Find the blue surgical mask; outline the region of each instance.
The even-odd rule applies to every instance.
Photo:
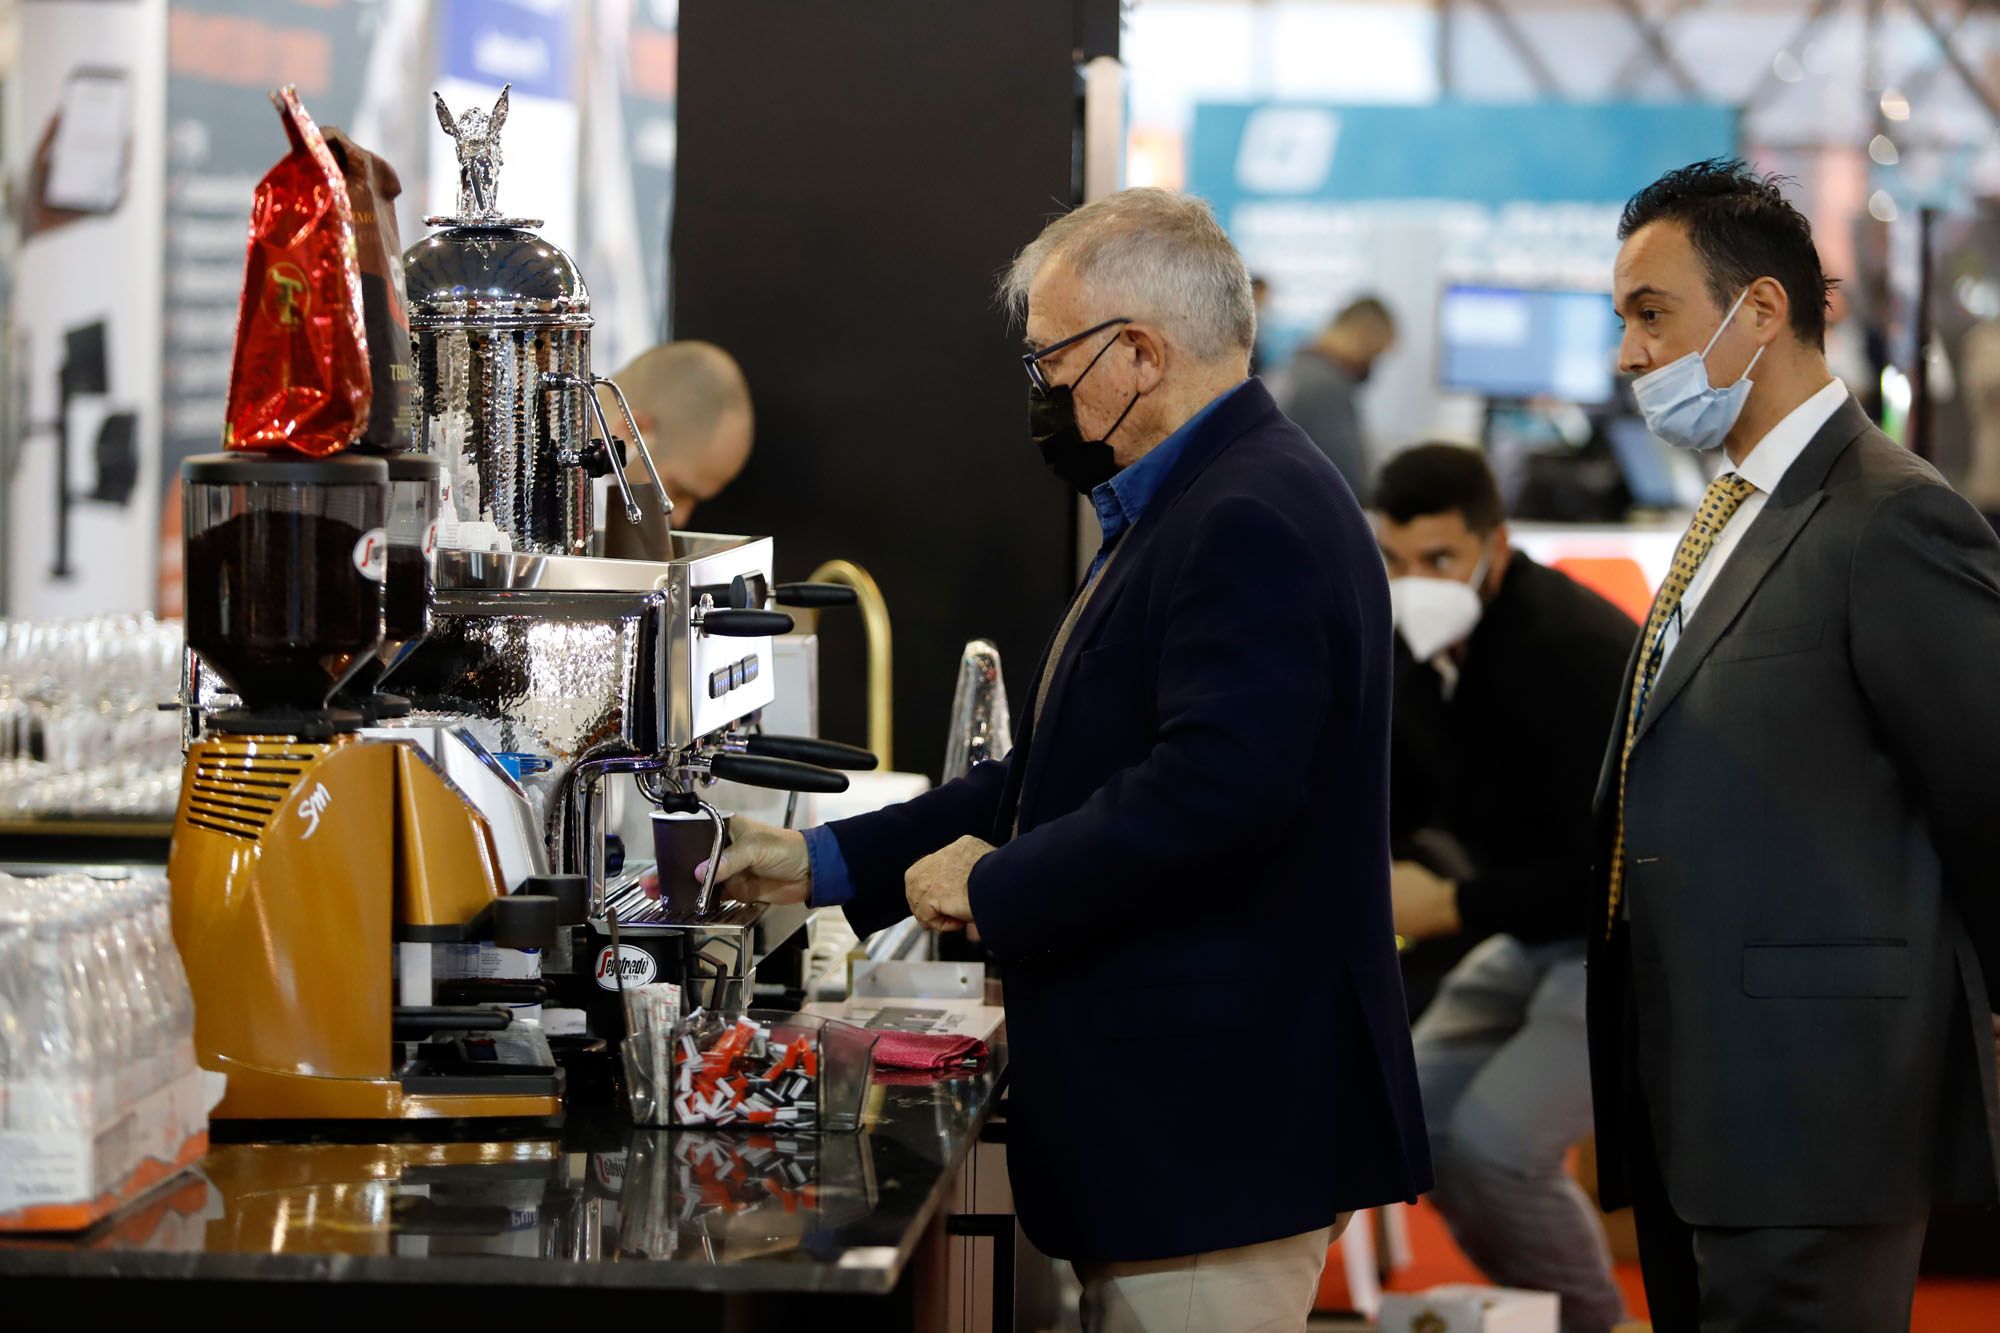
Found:
[[[1764,350],[1760,347],[1738,381],[1724,389],[1711,385],[1704,361],[1749,294],[1747,287],[1734,303],[1705,348],[1690,353],[1633,381],[1631,387],[1638,407],[1652,433],[1674,447],[1700,451],[1720,447],[1737,420],[1754,384],[1748,376]]]

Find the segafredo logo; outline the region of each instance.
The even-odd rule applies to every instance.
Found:
[[[362,534],[356,543],[353,552],[353,560],[356,568],[364,577],[377,582],[383,582],[386,576],[387,554],[386,531],[381,528],[374,528]]]
[[[619,990],[621,972],[624,986],[630,987],[651,983],[658,973],[654,957],[643,949],[630,945],[619,945],[615,959],[613,947],[606,944],[599,953],[594,973],[597,984],[607,990]]]

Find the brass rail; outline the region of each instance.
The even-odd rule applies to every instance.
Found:
[[[878,758],[880,771],[893,771],[892,755],[893,707],[893,666],[892,633],[886,603],[876,582],[861,566],[847,560],[833,560],[820,565],[809,577],[809,582],[838,584],[854,588],[863,623],[867,648],[868,747]]]

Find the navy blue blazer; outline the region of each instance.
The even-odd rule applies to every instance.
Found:
[[[1032,1241],[1054,1257],[1100,1261],[1149,1260],[1261,1243],[1328,1225],[1338,1212],[1416,1198],[1432,1178],[1390,915],[1388,827],[1391,619],[1383,564],[1368,522],[1336,470],[1254,380],[1199,423],[1143,519],[1128,532],[1056,667],[1042,715],[1008,758],[897,807],[831,825],[857,892],[846,912],[863,934],[907,916],[903,874],[913,862],[969,833],[1001,845],[971,875],[972,912],[985,945],[1004,967],[1012,1080],[1008,1163],[1018,1215]]]

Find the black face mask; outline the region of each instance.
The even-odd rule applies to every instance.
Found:
[[[1098,486],[1110,480],[1120,470],[1108,440],[1136,404],[1138,396],[1136,392],[1102,439],[1085,441],[1076,419],[1073,390],[1115,340],[1098,353],[1071,384],[1055,386],[1045,391],[1031,384],[1029,392],[1029,432],[1049,470],[1083,496],[1088,496]]]

